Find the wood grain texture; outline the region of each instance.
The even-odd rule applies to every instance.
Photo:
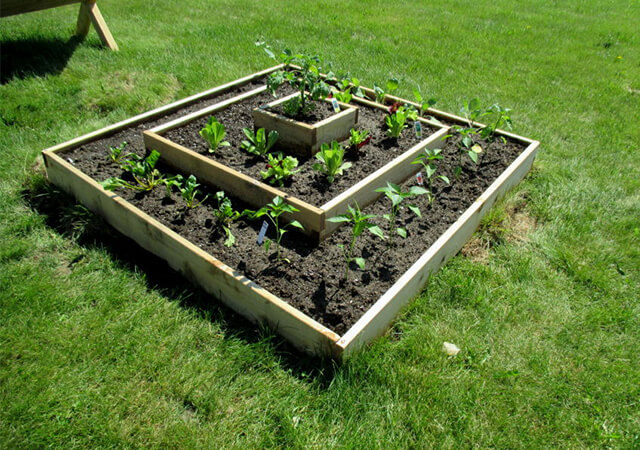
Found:
[[[57,7],[81,2],[81,0],[2,0],[0,3],[0,17],[4,17],[14,15],[31,12]]]

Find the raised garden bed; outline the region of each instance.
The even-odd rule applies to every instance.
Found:
[[[44,151],[45,162],[50,180],[75,196],[81,203],[102,216],[117,229],[198,283],[206,290],[249,319],[267,323],[299,349],[309,353],[337,357],[346,356],[382,333],[402,307],[420,291],[428,276],[461,248],[496,199],[524,177],[533,162],[539,142],[502,132],[506,142],[490,150],[479,167],[466,166],[463,174],[450,187],[437,186],[435,200],[431,203],[423,196],[414,201],[422,211],[422,220],[405,211],[398,220],[407,230],[407,239],[391,248],[372,235],[359,242],[357,250],[368,259],[365,271],[352,267],[352,276],[347,284],[342,283],[342,254],[336,244],[348,241],[349,230],[343,226],[319,245],[289,232],[283,241],[283,252],[292,264],[275,264],[264,249],[255,244],[260,228],[260,222],[241,220],[232,225],[238,244],[230,249],[222,244],[223,237],[210,230],[211,212],[209,202],[196,209],[186,211],[175,194],[169,199],[159,189],[144,195],[119,190],[115,192],[105,191],[98,182],[117,173],[119,168],[107,161],[109,146],[117,145],[125,133],[144,130],[153,125],[152,118],[205,99],[216,109],[221,102],[209,97],[222,94],[220,89],[192,98],[132,119]],[[257,88],[266,71],[225,87],[229,99]],[[380,215],[389,209],[387,199],[382,197],[363,210],[367,213]],[[461,118],[429,109],[429,114],[452,123],[461,122]],[[454,141],[443,145],[445,160],[458,150]],[[249,197],[234,198],[234,207],[250,201]],[[210,193],[222,187],[211,178]],[[445,165],[440,170],[450,175],[453,168]],[[132,145],[132,150],[142,154],[145,148]],[[412,175],[404,185],[415,185],[415,179]],[[188,149],[196,158],[210,159]],[[181,170],[185,176],[193,172],[183,166]],[[418,168],[409,163],[411,174]],[[186,115],[184,109],[173,116]],[[158,148],[165,158],[164,149]]]

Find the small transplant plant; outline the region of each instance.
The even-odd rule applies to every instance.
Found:
[[[341,91],[336,91],[332,93],[333,97],[338,101],[344,103],[350,103],[353,98],[353,94],[351,92],[351,88],[349,87]]]
[[[401,134],[403,130],[407,127],[407,119],[416,120],[417,118],[417,112],[414,107],[412,110],[404,106],[399,106],[393,113],[385,117],[385,122],[387,126],[387,136],[397,139]]]
[[[349,268],[351,262],[355,262],[362,271],[365,267],[366,262],[363,257],[353,257],[353,253],[357,239],[366,230],[384,240],[385,236],[381,229],[370,221],[377,216],[373,215],[367,215],[362,213],[357,203],[354,208],[349,204],[347,213],[336,216],[328,219],[329,222],[338,223],[347,223],[351,225],[351,234],[348,245],[340,244],[337,246],[342,249],[345,263],[344,281],[348,282]]]
[[[259,128],[254,135],[253,131],[248,128],[244,128],[243,132],[246,136],[248,140],[243,140],[241,144],[241,148],[252,154],[260,156],[265,156],[278,140],[279,134],[276,130],[272,130],[267,134],[264,128]]]
[[[349,151],[352,156],[359,157],[361,152],[361,149],[371,141],[371,137],[368,130],[359,130],[352,128],[350,129],[349,146]]]
[[[252,218],[258,218],[266,216],[275,229],[276,237],[274,241],[276,248],[276,262],[284,261],[290,263],[287,258],[281,258],[281,242],[282,238],[287,231],[287,227],[293,227],[304,230],[303,225],[295,220],[283,225],[280,220],[280,216],[284,213],[290,213],[299,212],[299,210],[291,205],[286,203],[282,197],[277,196],[268,204],[256,211],[244,211]],[[267,253],[269,252],[272,242],[270,239],[265,239],[263,245]]]
[[[213,211],[214,218],[216,219],[216,226],[221,228],[225,234],[226,238],[224,245],[228,247],[233,246],[236,241],[235,237],[232,233],[230,227],[231,223],[239,218],[243,214],[233,209],[231,200],[226,196],[224,191],[218,191],[215,195],[217,202],[217,207]]]
[[[337,175],[342,175],[345,170],[349,169],[353,165],[349,162],[343,162],[345,150],[343,148],[337,141],[333,141],[331,144],[323,143],[319,152],[315,156],[319,162],[312,165],[313,169],[325,175],[328,182],[333,183]]]
[[[420,116],[431,107],[437,103],[436,98],[424,99],[421,93],[418,89],[413,89],[414,98],[418,105],[418,115]]]
[[[111,160],[115,163],[121,163],[125,159],[131,156],[133,153],[124,154],[124,151],[128,144],[127,141],[123,141],[119,146],[109,148],[110,153],[109,156]]]
[[[173,187],[176,187],[180,193],[188,209],[194,209],[202,204],[209,196],[205,196],[202,200],[198,201],[196,197],[201,194],[201,191],[197,189],[200,185],[194,175],[191,175],[185,180],[182,175],[177,175],[174,177],[165,181],[167,191],[168,195],[171,192]]]
[[[263,179],[274,185],[283,186],[285,181],[287,180],[300,170],[293,170],[298,166],[298,162],[297,158],[290,156],[285,156],[280,152],[275,154],[267,153],[268,162],[266,171],[261,171],[260,173]]]
[[[510,129],[512,128],[512,122],[510,116],[510,108],[504,108],[497,103],[492,105],[485,111],[484,115],[490,118],[487,125],[481,129],[480,136],[490,142],[494,140],[496,130],[504,126]]]
[[[374,83],[374,88],[373,88],[375,96],[375,101],[383,104],[385,99],[386,95],[389,94],[398,89],[399,85],[397,78],[390,78],[386,83],[384,88]]]
[[[435,162],[442,159],[441,149],[427,149],[412,161],[412,164],[418,164],[422,165],[425,171],[425,178],[427,185],[429,202],[432,203],[435,198],[433,192],[433,179],[440,179],[448,185],[450,184],[449,178],[445,175],[436,175],[437,169]]]
[[[391,208],[390,213],[381,216],[389,222],[389,236],[388,245],[393,246],[393,238],[396,233],[403,238],[407,238],[407,232],[405,228],[401,227],[396,227],[396,220],[399,213],[403,207],[403,201],[421,195],[428,194],[427,190],[419,186],[411,186],[408,191],[403,191],[401,187],[395,184],[387,182],[387,186],[376,189],[375,191],[383,193],[391,202]],[[421,211],[416,205],[408,204],[407,208],[413,212],[416,216],[421,217]]]
[[[209,145],[209,152],[214,153],[220,147],[230,146],[230,142],[224,141],[226,134],[226,128],[222,123],[218,122],[215,117],[211,116],[208,121],[208,122],[198,133],[206,140]]]
[[[153,149],[146,158],[142,158],[135,154],[128,155],[128,159],[123,160],[121,166],[122,170],[131,174],[135,182],[134,184],[118,177],[112,177],[102,182],[102,186],[107,190],[113,190],[120,187],[133,190],[144,191],[150,191],[155,187],[165,182],[166,178],[155,167],[160,157],[160,153]]]

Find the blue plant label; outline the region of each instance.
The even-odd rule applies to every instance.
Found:
[[[422,127],[420,122],[416,120],[414,123],[414,125],[416,137],[421,138],[422,134]]]
[[[263,221],[257,240],[257,244],[260,245],[262,245],[265,236],[268,228],[268,224],[267,221]]]
[[[417,173],[416,176],[417,183],[421,186],[425,183],[424,182],[423,176],[421,171]]]
[[[340,106],[335,98],[332,98],[331,101],[331,103],[333,107],[335,113],[339,113],[340,111]]]

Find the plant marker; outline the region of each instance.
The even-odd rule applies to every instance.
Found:
[[[417,138],[421,138],[422,136],[422,127],[420,122],[416,120],[414,123],[415,133]]]
[[[269,225],[268,225],[267,221],[263,221],[257,240],[257,244],[260,245],[262,245],[267,230]]]
[[[416,176],[417,183],[421,186],[424,184],[424,179],[421,171],[417,173]]]
[[[334,98],[332,98],[331,101],[331,103],[333,107],[335,113],[339,113],[340,111],[340,107],[337,100]]]

